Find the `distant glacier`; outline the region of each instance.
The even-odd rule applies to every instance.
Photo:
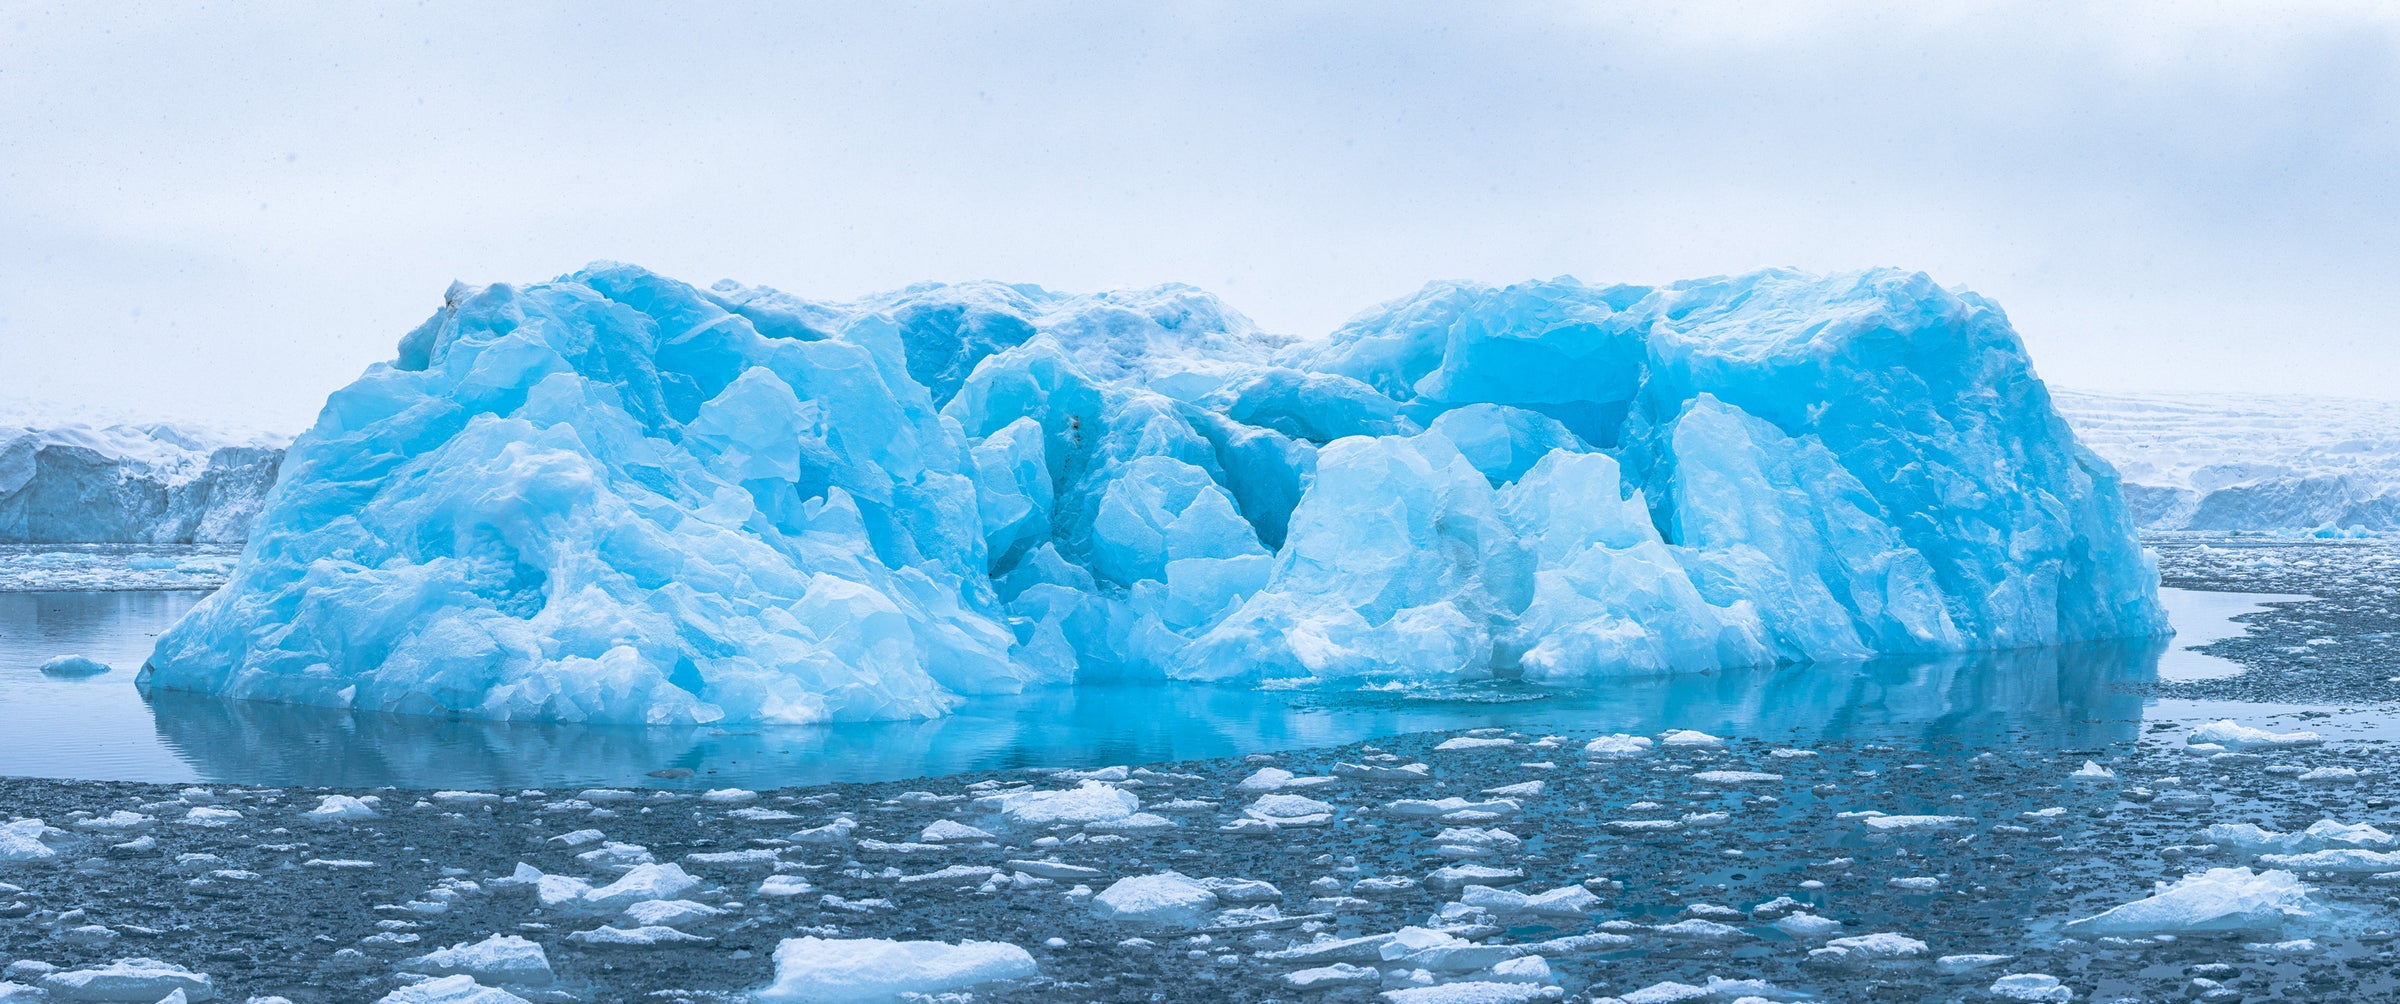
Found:
[[[2250,531],[2336,535],[2400,530],[2400,402],[2307,396],[2112,394],[2061,391],[2059,406],[2084,442],[2116,466],[2125,480],[2128,504],[2145,531]]]
[[[194,428],[164,424],[103,426],[62,424],[41,428],[0,428],[0,544],[59,543],[189,544],[242,542],[277,478],[286,438],[268,435],[230,436]]]
[[[315,426],[295,442],[233,579],[158,641],[144,685],[315,705],[496,718],[625,722],[814,721],[938,716],[968,696],[1076,680],[1164,678],[1383,685],[1509,677],[1568,684],[1632,674],[2148,636],[2164,630],[2155,581],[2110,467],[2076,443],[1997,306],[1914,273],[1885,270],[1830,276],[1775,270],[1659,286],[1435,283],[1311,341],[1269,336],[1213,296],[1183,285],[1082,296],[991,282],[924,286],[837,304],[726,282],[706,291],[632,267],[605,263],[548,283],[456,288],[396,356],[329,398]]]

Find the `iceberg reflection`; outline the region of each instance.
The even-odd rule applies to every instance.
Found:
[[[489,789],[587,785],[765,788],[836,781],[874,781],[1016,767],[1069,767],[1195,759],[1344,743],[1414,731],[1494,727],[1579,735],[1685,728],[1782,742],[1869,739],[1974,747],[2016,738],[2066,746],[2093,746],[2136,739],[2143,713],[2142,685],[2153,681],[2164,639],[1768,670],[1615,678],[1573,691],[1512,683],[1369,691],[1267,690],[1192,684],[1081,685],[980,700],[932,720],[797,727],[641,727],[499,722],[343,711],[160,692],[149,701],[160,740],[208,781],[251,784]],[[649,775],[681,768],[689,778]]]

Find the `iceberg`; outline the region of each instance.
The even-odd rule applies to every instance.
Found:
[[[2065,643],[2163,633],[2154,565],[2137,543],[2113,468],[2076,443],[1998,306],[1915,273],[1881,270],[1826,276],[1776,269],[1660,286],[1435,283],[1309,341],[1270,335],[1210,295],[1184,285],[1079,296],[1002,283],[927,284],[844,303],[725,282],[704,290],[631,266],[601,263],[548,283],[452,287],[437,313],[328,404],[292,446],[229,582],[160,638],[139,679],[144,688],[386,712],[619,723],[794,723],[940,716],[970,697],[1078,681],[1132,678],[1383,685],[1506,677],[1573,686],[1625,675]]]

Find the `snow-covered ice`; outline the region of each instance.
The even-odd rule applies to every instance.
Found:
[[[1099,919],[1160,926],[1196,927],[1218,903],[1218,895],[1205,885],[1179,873],[1170,872],[1120,879],[1092,898],[1090,910]]]
[[[103,674],[113,671],[109,665],[78,654],[56,656],[44,662],[37,668],[45,675],[57,677],[85,677]]]
[[[157,641],[143,685],[319,706],[486,717],[647,723],[810,722],[942,715],[966,696],[1090,678],[1448,681],[1510,673],[1541,681],[2147,636],[2165,626],[2114,472],[2075,444],[2002,312],[1983,298],[1890,269],[1820,277],[1779,269],[1654,287],[1440,283],[1365,312],[1323,340],[1273,338],[1209,295],[1181,285],[1078,297],[995,283],[919,286],[850,303],[823,303],[727,282],[705,291],[628,266],[601,264],[549,283],[454,288],[396,356],[330,397],[315,426],[293,444],[232,580]]]
[[[402,964],[412,971],[439,976],[466,975],[481,983],[500,985],[544,986],[552,983],[554,976],[545,951],[540,945],[515,935],[495,935],[480,942],[462,943],[407,960]]]
[[[2101,914],[2068,922],[2063,930],[2076,936],[2174,934],[2243,932],[2262,933],[2279,932],[2291,923],[2318,915],[2306,888],[2291,872],[2274,870],[2255,872],[2248,867],[2213,868],[2186,876],[2172,884],[2160,882],[2154,895],[2109,909]]]
[[[904,994],[934,994],[1036,976],[1040,968],[1025,949],[1004,943],[969,941],[958,943],[872,939],[824,939],[812,936],[783,940],[774,953],[775,979],[751,998],[764,1004],[846,1004],[897,1000]]]

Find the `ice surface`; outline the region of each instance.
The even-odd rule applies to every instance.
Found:
[[[2248,867],[2210,869],[2186,876],[2173,884],[2158,882],[2156,894],[2065,925],[2065,932],[2079,936],[2216,933],[2269,933],[2281,931],[2287,923],[2316,915],[2307,890],[2290,871],[2254,872]]]
[[[1997,307],[1914,274],[1886,270],[1822,277],[1777,270],[1655,287],[1436,283],[1309,342],[1267,336],[1209,295],[1183,286],[1078,297],[994,283],[920,286],[847,304],[724,283],[706,292],[629,266],[602,264],[549,283],[452,288],[442,309],[327,406],[296,443],[232,580],[159,640],[144,685],[321,706],[499,718],[656,723],[821,721],[938,716],[969,695],[1118,677],[1391,683],[1513,677],[1544,681],[2154,635],[2165,623],[2111,469],[2075,444]]]
[[[276,479],[284,445],[283,437],[254,433],[229,435],[208,430],[161,425],[109,426],[64,425],[45,428],[0,428],[0,543],[178,543],[242,541]]]
[[[837,1004],[896,1001],[906,994],[934,994],[1038,975],[1038,965],[1024,949],[1004,943],[965,941],[955,945],[941,942],[803,937],[783,940],[774,953],[775,982],[751,997],[770,1004]]]

